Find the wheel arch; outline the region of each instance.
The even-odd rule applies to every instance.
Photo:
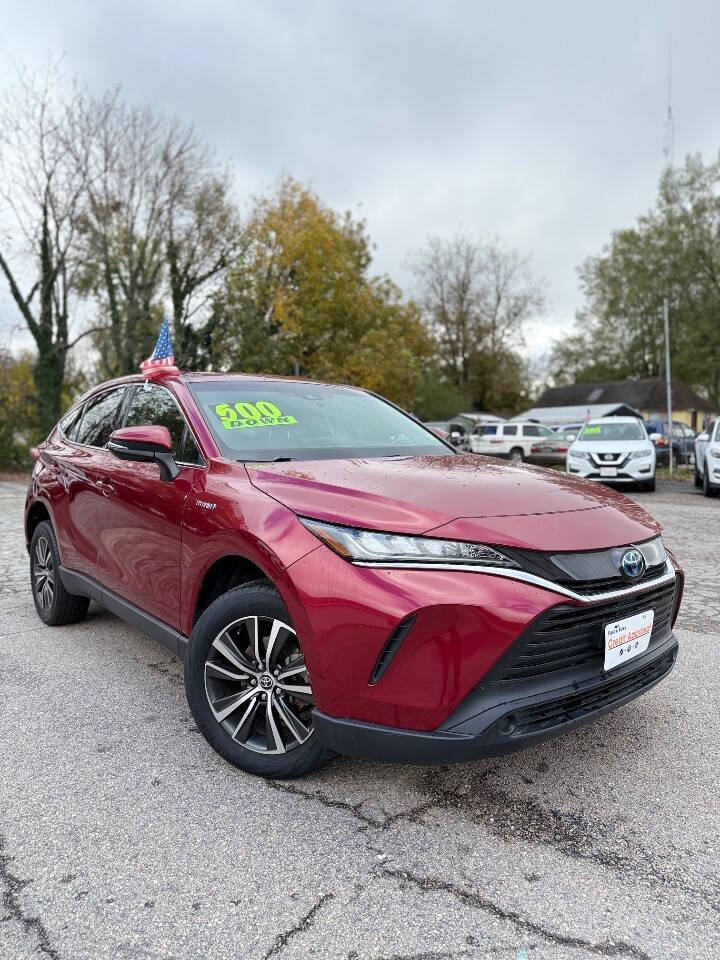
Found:
[[[252,560],[238,553],[224,555],[214,560],[208,567],[203,575],[195,594],[193,605],[192,624],[193,627],[202,614],[215,600],[235,587],[256,580],[266,580],[277,588],[272,577]]]
[[[55,529],[52,516],[46,504],[40,500],[36,500],[31,504],[26,513],[25,522],[26,544],[29,549],[33,534],[37,526],[44,521],[48,521]]]

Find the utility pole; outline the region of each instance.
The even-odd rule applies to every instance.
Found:
[[[669,471],[671,479],[673,475],[673,428],[670,345],[669,320],[669,294],[666,294],[663,301],[663,310],[665,349],[666,400],[667,404],[668,428],[670,440],[669,461]],[[672,171],[674,156],[674,120],[672,110],[672,60],[671,37],[668,46],[668,71],[666,133],[663,153],[667,171]]]
[[[669,471],[671,479],[673,475],[673,447],[672,443],[673,437],[672,402],[671,371],[669,326],[669,301],[667,295],[663,302],[665,349],[666,396],[670,440],[669,463]]]

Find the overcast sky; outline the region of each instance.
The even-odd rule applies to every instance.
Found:
[[[588,255],[598,252],[614,228],[628,225],[652,203],[662,165],[669,37],[672,32],[675,157],[699,150],[708,158],[720,149],[720,4],[717,0],[633,2],[427,2],[216,0],[160,1],[2,0],[0,7],[0,88],[14,82],[16,65],[39,66],[48,55],[65,54],[67,66],[97,92],[120,83],[128,101],[147,102],[194,125],[236,169],[239,198],[247,198],[285,171],[312,185],[326,203],[364,215],[376,247],[375,270],[388,273],[410,295],[413,281],[402,263],[430,232],[448,237],[459,228],[500,237],[532,260],[535,273],[546,279],[550,316],[527,333],[528,351],[536,356],[558,332],[569,328],[580,299],[575,268]],[[8,321],[11,307],[0,280],[0,312]]]

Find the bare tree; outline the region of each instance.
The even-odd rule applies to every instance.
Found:
[[[68,89],[61,83],[59,71],[53,64],[38,74],[21,73],[17,87],[7,95],[0,109],[0,268],[21,317],[34,340],[37,351],[34,373],[41,429],[49,432],[61,413],[61,394],[68,351],[91,330],[85,330],[71,339],[69,328],[78,267],[77,238],[88,174],[87,152],[69,150],[65,134],[69,111],[80,109],[85,93],[75,85]]]
[[[485,242],[464,234],[458,234],[448,241],[432,236],[409,263],[419,284],[419,301],[424,322],[437,341],[441,368],[454,384],[464,391],[471,391],[477,402],[489,407],[507,402],[504,366],[516,375],[519,368],[516,350],[523,342],[523,326],[544,311],[543,287],[531,275],[528,261],[496,240]]]
[[[86,254],[85,289],[95,295],[109,323],[109,336],[97,341],[105,374],[132,373],[151,348],[165,301],[171,301],[176,353],[179,363],[197,360],[200,336],[195,326],[202,325],[207,294],[237,253],[240,235],[236,208],[231,201],[229,176],[217,170],[212,154],[192,130],[145,107],[124,106],[116,92],[88,103],[84,111],[75,117],[72,141],[80,155],[87,151],[91,160],[87,191],[87,214],[83,231]]]

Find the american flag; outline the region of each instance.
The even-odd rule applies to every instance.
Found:
[[[141,363],[141,370],[145,372],[160,368],[174,365],[174,355],[167,316],[165,316],[163,321],[155,348],[151,356]]]

